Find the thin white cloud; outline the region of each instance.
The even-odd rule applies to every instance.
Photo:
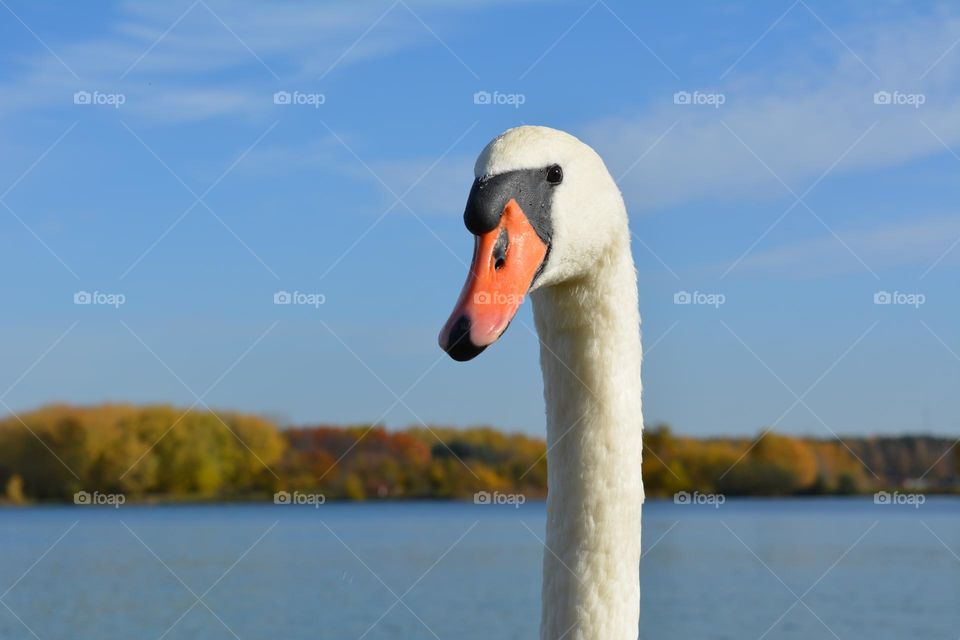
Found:
[[[474,157],[453,151],[442,157],[421,156],[399,159],[365,159],[366,166],[356,159],[333,136],[322,136],[299,144],[266,145],[251,152],[237,168],[238,172],[260,176],[297,171],[313,172],[347,177],[367,185],[380,196],[384,207],[390,206],[399,195],[417,216],[461,216],[473,178]],[[407,210],[400,204],[395,208],[401,214]],[[372,216],[380,212],[374,209],[366,212]],[[346,143],[352,146],[357,142],[348,138]]]
[[[867,229],[844,229],[841,234],[848,245],[871,267],[878,270],[896,267],[912,268],[918,277],[943,255],[939,265],[956,264],[960,259],[960,250],[944,255],[960,236],[960,215],[953,213],[888,223]],[[762,271],[801,277],[819,277],[863,272],[863,267],[835,237],[828,233],[816,238],[756,252],[744,259],[736,269],[741,272]]]
[[[137,0],[120,5],[117,17],[99,33],[85,39],[47,42],[69,69],[40,46],[21,57],[0,89],[6,97],[0,107],[0,115],[40,109],[72,108],[72,94],[79,90],[123,93],[126,97],[124,111],[163,122],[231,114],[242,116],[262,114],[273,107],[271,100],[276,89],[319,89],[320,78],[329,72],[332,77],[350,66],[426,42],[436,44],[434,37],[404,5],[387,2],[301,2],[265,4],[251,0],[162,3]],[[449,5],[454,18],[477,3]],[[435,0],[416,4],[418,10],[446,2]]]
[[[723,93],[727,102],[718,107],[673,104],[673,95],[664,95],[645,114],[599,119],[585,128],[585,138],[605,156],[615,176],[633,167],[620,184],[634,212],[660,208],[686,202],[787,194],[774,173],[799,195],[843,155],[833,172],[855,171],[897,165],[944,150],[943,143],[960,146],[960,74],[960,47],[942,56],[960,37],[960,16],[938,15],[891,24],[859,25],[856,34],[840,34],[881,78],[880,82],[836,40],[826,39],[823,51],[816,40],[797,43],[797,55],[761,66],[764,72],[754,75],[731,73],[725,84],[698,90]],[[873,104],[876,91],[924,94],[925,102],[920,108]],[[851,149],[852,145],[876,122],[876,127]],[[825,66],[821,59],[832,54],[833,62]]]

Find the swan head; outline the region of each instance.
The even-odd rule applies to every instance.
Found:
[[[486,146],[475,163],[475,176],[463,215],[466,227],[475,237],[473,257],[467,279],[453,312],[439,335],[440,346],[456,361],[471,360],[502,335],[529,292],[585,277],[616,246],[627,238],[627,217],[620,192],[597,152],[568,133],[546,127],[522,126],[505,131]]]

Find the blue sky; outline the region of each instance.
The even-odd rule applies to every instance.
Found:
[[[0,350],[0,409],[20,412],[54,400],[196,403],[264,413],[287,423],[485,424],[542,434],[542,391],[530,309],[525,307],[501,342],[467,366],[441,354],[435,338],[461,286],[472,242],[460,219],[476,155],[491,136],[525,122],[566,129],[597,148],[621,185],[632,219],[646,350],[644,417],[693,435],[752,434],[764,427],[810,435],[917,432],[957,433],[960,415],[955,399],[960,367],[957,284],[960,180],[960,12],[946,4],[797,2],[649,6],[625,2],[512,3],[416,1],[359,3],[147,2],[48,5],[5,0],[0,10],[0,141],[0,259],[4,268]],[[277,290],[322,295],[320,306],[273,304]],[[78,291],[124,295],[123,305],[73,303]],[[723,305],[674,304],[679,291],[722,296]],[[474,104],[475,92],[498,92],[508,104]],[[274,104],[275,92],[289,92],[300,104]],[[891,304],[874,304],[878,292],[900,293]],[[97,104],[74,104],[77,91]]]

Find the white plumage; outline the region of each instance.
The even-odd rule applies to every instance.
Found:
[[[553,234],[545,269],[534,285],[531,296],[539,338],[546,407],[549,487],[543,574],[541,640],[634,640],[638,637],[641,506],[644,497],[641,477],[642,429],[640,366],[642,358],[635,268],[630,249],[628,218],[620,192],[599,156],[591,148],[567,133],[544,127],[525,126],[509,130],[489,143],[476,162],[476,177],[555,164],[563,166],[564,180],[552,196]]]

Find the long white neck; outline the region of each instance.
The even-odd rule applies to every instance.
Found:
[[[533,293],[534,315],[541,342],[541,363],[547,412],[548,482],[546,541],[543,570],[541,640],[635,640],[638,636],[641,505],[644,497],[641,477],[642,429],[640,364],[642,359],[636,279],[627,237],[589,276],[576,281],[548,287]]]

